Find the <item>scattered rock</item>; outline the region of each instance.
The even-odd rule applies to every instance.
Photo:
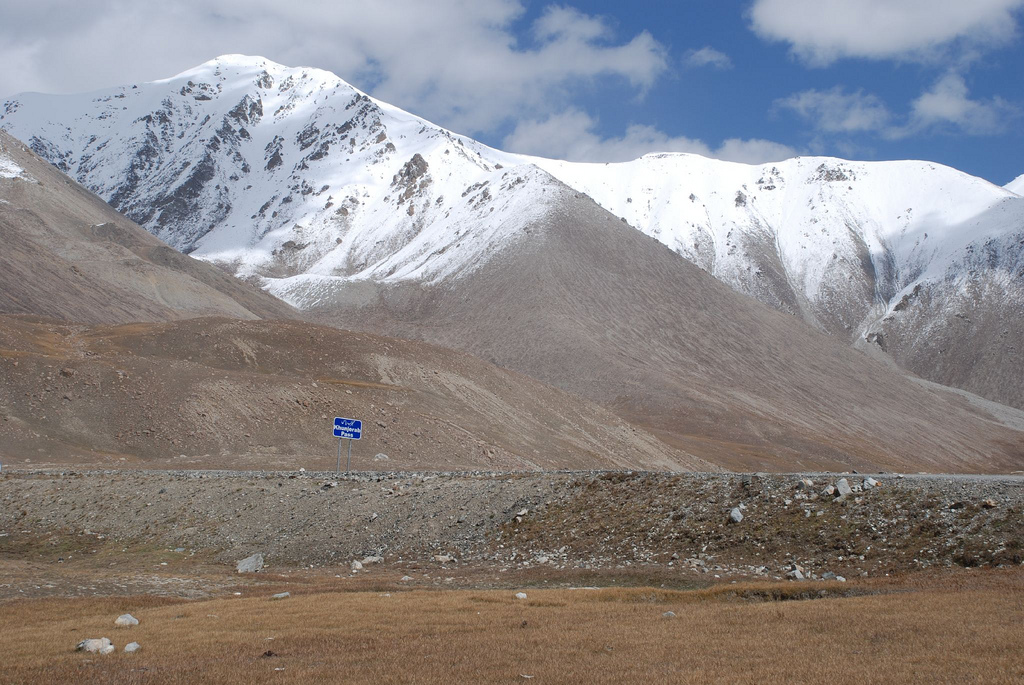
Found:
[[[823,489],[822,494],[825,496],[830,496],[835,495],[836,489],[833,485],[829,485]]]
[[[519,600],[526,600],[528,595],[524,592],[519,592],[515,594],[515,598]]]
[[[850,495],[853,491],[847,479],[843,478],[838,481],[835,485],[835,490],[837,494],[840,498]]]
[[[142,648],[138,642],[131,642],[124,647],[124,651],[127,653],[132,653],[137,651]]]
[[[115,647],[107,637],[96,639],[85,639],[78,643],[75,651],[82,651],[104,655],[109,654],[115,651]]]
[[[264,559],[262,553],[256,553],[242,560],[238,561],[236,569],[237,573],[253,573],[261,571],[264,567]]]
[[[983,508],[988,509],[996,508],[997,504],[992,498],[987,499],[983,500],[982,505]]]
[[[865,490],[878,487],[881,483],[875,479],[870,477],[866,477],[863,482],[863,488]]]
[[[743,515],[740,509],[738,507],[732,509],[729,515],[729,521],[732,523],[740,523],[743,519]]]
[[[805,577],[800,569],[793,569],[786,573],[786,577],[792,580],[803,581]]]
[[[353,560],[351,563],[351,571],[356,572],[364,569],[363,564],[357,560]]]
[[[130,614],[124,614],[115,619],[115,625],[121,627],[129,627],[134,626],[139,624],[139,620],[134,617]]]
[[[389,456],[383,453],[377,453],[373,458],[373,460],[378,462],[383,461],[389,461]]]
[[[399,579],[403,582],[408,582],[413,580],[413,578],[407,575],[406,575]]]
[[[290,592],[281,592],[283,593],[278,593],[271,596],[270,600],[280,600],[285,599],[291,597]]]
[[[455,560],[454,558],[448,555],[435,555],[434,560],[441,563],[449,563]]]
[[[821,578],[824,580],[833,580],[837,577],[835,573],[831,572],[826,572],[822,574]]]
[[[665,618],[675,618],[676,616],[675,612],[671,611],[666,611],[661,615]]]
[[[363,566],[380,563],[384,560],[382,556],[368,556],[363,558],[361,562]]]
[[[797,482],[797,489],[804,490],[809,490],[815,486],[812,480],[807,478],[803,478]]]

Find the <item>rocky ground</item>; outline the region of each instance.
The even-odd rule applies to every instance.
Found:
[[[106,582],[116,591],[118,569],[142,569],[156,575],[202,561],[186,575],[222,574],[212,585],[227,587],[223,573],[249,554],[262,553],[270,574],[312,567],[332,575],[399,573],[412,568],[439,578],[483,572],[490,574],[595,574],[626,570],[656,583],[738,578],[850,579],[949,567],[1014,566],[1024,563],[1024,478],[1013,476],[937,476],[878,474],[677,474],[634,472],[431,473],[393,472],[343,474],[300,472],[5,470],[0,476],[0,559],[7,564],[32,564],[33,572],[94,557],[93,567],[107,570],[101,581],[86,573],[83,588]],[[153,582],[173,594],[192,593],[188,581]],[[127,582],[138,590],[138,573]]]

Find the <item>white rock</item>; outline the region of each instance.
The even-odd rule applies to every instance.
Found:
[[[804,576],[802,572],[798,569],[794,569],[786,573],[786,577],[795,580],[800,581],[804,580]]]
[[[665,618],[675,618],[676,616],[675,612],[671,611],[666,611],[661,615]]]
[[[836,491],[839,497],[845,497],[853,493],[853,491],[847,479],[843,478],[838,481],[835,485]]]
[[[797,489],[801,489],[808,490],[814,487],[814,484],[812,480],[807,478],[804,478],[797,482]]]
[[[253,573],[261,571],[264,567],[264,559],[262,553],[257,553],[237,562],[236,571],[239,573]]]
[[[383,556],[368,556],[363,558],[361,562],[363,566],[371,564],[383,563]]]
[[[524,592],[519,592],[515,594],[515,598],[519,600],[526,600],[528,595]]]
[[[273,600],[280,600],[285,599],[290,597],[290,592],[284,592],[272,595],[270,599]]]
[[[863,488],[866,489],[877,488],[881,483],[875,479],[870,477],[866,477],[863,482]]]
[[[735,523],[740,523],[743,519],[743,515],[740,509],[738,507],[732,509],[730,513],[729,518],[730,522]]]
[[[353,560],[350,565],[352,572],[358,571],[363,569],[363,564],[357,560]]]
[[[389,456],[383,453],[377,453],[373,458],[374,461],[389,461]]]
[[[823,489],[822,494],[826,496],[830,496],[835,495],[836,489],[833,485],[829,485]]]
[[[138,619],[137,619],[130,614],[124,614],[115,619],[115,625],[121,627],[128,627],[138,625],[139,623]]]
[[[127,653],[132,653],[137,651],[142,647],[136,642],[132,642],[125,646],[124,651]]]
[[[86,639],[77,644],[76,650],[105,655],[115,651],[115,647],[107,637],[96,639]]]
[[[449,563],[455,560],[454,558],[448,555],[435,555],[434,557],[435,561],[442,563]]]
[[[413,578],[407,575],[406,575],[399,579],[403,582],[408,582],[413,580]]]

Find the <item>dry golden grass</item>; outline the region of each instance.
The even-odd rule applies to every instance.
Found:
[[[264,590],[257,596],[190,602],[142,597],[19,601],[2,605],[0,628],[5,651],[0,679],[6,683],[231,683],[394,682],[398,683],[603,682],[864,682],[895,683],[954,681],[1021,682],[1024,677],[1024,585],[1019,572],[977,574],[978,581],[942,583],[941,587],[834,599],[750,602],[738,595],[791,597],[794,584],[723,586],[692,592],[647,589],[529,590],[527,601],[514,600],[512,591],[415,591],[390,593],[304,591],[284,601],[270,601]],[[73,652],[74,645],[82,638],[110,636],[119,652],[106,657]],[[113,618],[130,610],[142,623],[133,629],[114,629]],[[119,651],[133,639],[144,647],[137,655]],[[668,609],[677,612],[674,619],[661,617]]]

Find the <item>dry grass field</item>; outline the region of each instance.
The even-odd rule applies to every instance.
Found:
[[[269,588],[247,588],[243,596],[194,601],[139,597],[23,600],[3,603],[0,619],[5,654],[0,679],[6,683],[256,683],[371,682],[408,683],[829,682],[833,683],[1022,682],[1024,673],[1024,575],[1017,570],[963,571],[945,576],[876,584],[729,584],[688,592],[645,588],[528,590],[527,600],[516,600],[511,590],[381,591],[340,592],[325,585],[291,586],[292,598],[272,602]],[[109,636],[119,649],[109,657],[74,652],[81,638]],[[113,619],[128,611],[142,622],[132,629],[114,628]],[[120,651],[130,641],[140,642],[142,651],[130,655]],[[834,596],[838,586],[850,596]],[[833,592],[817,599],[823,587]]]

